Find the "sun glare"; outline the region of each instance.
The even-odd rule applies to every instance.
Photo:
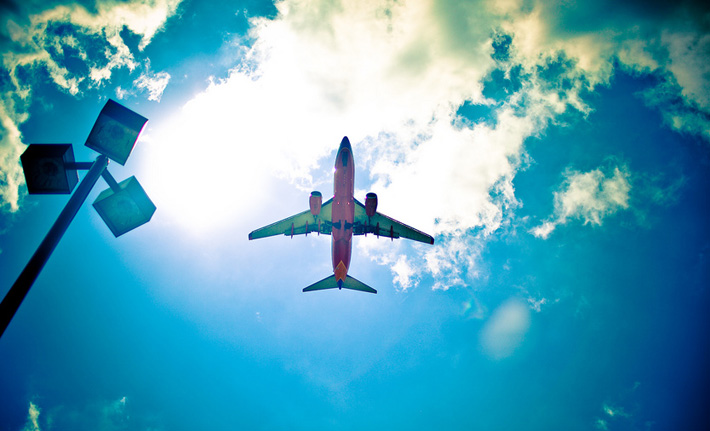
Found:
[[[259,198],[259,189],[256,185],[264,182],[267,176],[264,154],[256,143],[259,137],[245,133],[236,136],[228,132],[231,126],[220,122],[218,118],[224,107],[214,104],[208,106],[196,115],[192,112],[181,112],[148,136],[149,153],[145,161],[145,182],[157,207],[173,221],[191,231],[200,232],[222,228],[238,219],[245,206]]]

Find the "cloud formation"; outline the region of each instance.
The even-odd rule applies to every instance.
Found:
[[[78,404],[63,404],[46,406],[42,409],[30,401],[27,422],[21,431],[39,431],[43,429],[93,429],[101,431],[114,431],[132,429],[162,429],[160,419],[154,414],[147,415],[140,411],[131,411],[127,405],[127,396],[112,400],[94,400]],[[40,414],[44,410],[42,422],[44,427],[40,427]]]
[[[171,77],[167,72],[162,72],[154,73],[146,72],[134,81],[133,85],[137,88],[148,92],[148,100],[159,102],[165,89],[168,84]]]
[[[371,173],[372,189],[379,194],[382,211],[438,236],[436,245],[426,253],[400,264],[395,275],[401,287],[416,285],[418,278],[406,277],[408,267],[422,268],[436,278],[447,268],[456,268],[449,279],[435,281],[436,289],[466,284],[478,275],[475,250],[510,220],[519,204],[512,183],[525,158],[525,140],[543,133],[550,124],[564,124],[567,116],[584,116],[592,110],[586,97],[601,85],[607,85],[617,68],[654,77],[658,84],[646,91],[645,102],[660,109],[671,128],[708,137],[708,37],[703,18],[707,13],[690,2],[678,2],[671,10],[632,3],[621,6],[607,2],[433,1],[391,2],[375,0],[335,3],[313,0],[285,0],[278,3],[275,19],[252,18],[248,46],[235,47],[234,57],[240,59],[227,77],[214,77],[207,89],[187,103],[168,123],[152,127],[145,185],[155,192],[156,203],[178,223],[215,229],[245,221],[241,202],[257,202],[260,195],[254,184],[267,191],[277,178],[290,181],[303,190],[319,187],[330,179],[317,169],[345,134],[353,141],[357,163]],[[158,0],[151,2],[101,3],[92,14],[77,6],[60,6],[33,16],[29,24],[8,26],[12,42],[28,48],[11,55],[6,66],[21,97],[3,99],[3,149],[3,201],[13,209],[17,209],[17,186],[23,181],[15,162],[22,147],[19,133],[12,134],[23,119],[12,103],[25,101],[31,90],[17,71],[41,63],[56,84],[72,95],[87,86],[102,85],[116,68],[139,69],[138,61],[123,40],[122,31],[140,35],[139,49],[145,47],[178,5],[176,1]],[[569,180],[556,198],[555,214],[533,233],[547,238],[556,226],[576,217],[593,224],[628,205],[628,181],[624,170],[616,175],[590,172]],[[146,70],[133,84],[158,101],[170,76]],[[103,62],[93,61],[81,38],[99,34],[105,34]],[[65,67],[62,57],[80,58],[87,72],[82,77]],[[490,111],[485,120],[467,117],[459,108],[472,105]],[[42,31],[41,46],[27,36]],[[69,30],[59,31],[56,22],[70,22]],[[604,13],[613,6],[617,14]],[[387,261],[400,262],[397,255]]]
[[[407,214],[406,222],[437,235],[437,244],[424,256],[406,262],[435,276],[447,268],[468,268],[453,279],[435,283],[440,288],[469,283],[477,272],[471,251],[505,223],[519,206],[512,182],[525,156],[525,139],[543,133],[550,124],[564,123],[567,115],[585,116],[592,109],[584,98],[599,85],[607,85],[616,67],[656,76],[659,83],[648,94],[667,94],[679,100],[672,109],[648,95],[647,102],[663,111],[673,128],[702,134],[708,109],[704,90],[710,81],[703,71],[706,46],[700,19],[681,26],[688,13],[645,12],[633,4],[620,12],[624,19],[609,18],[595,3],[543,2],[446,2],[420,1],[401,3],[369,1],[334,4],[308,0],[287,0],[277,4],[279,14],[273,19],[253,19],[250,39],[254,41],[244,61],[185,106],[184,114],[172,123],[171,130],[154,138],[186,151],[198,139],[204,156],[192,152],[169,162],[175,169],[166,166],[160,194],[169,196],[168,184],[181,184],[177,189],[204,196],[204,188],[189,182],[177,167],[211,162],[210,184],[236,183],[234,193],[251,202],[256,197],[250,184],[268,184],[273,175],[293,182],[305,190],[329,179],[313,175],[320,161],[331,152],[344,134],[354,143],[356,162],[369,171],[383,211],[395,217]],[[598,170],[570,178],[556,198],[556,213],[534,233],[546,238],[556,226],[578,216],[586,223],[600,224],[604,217],[628,206],[628,174],[621,168],[607,176]],[[183,208],[178,191],[161,205],[174,213],[197,212],[226,220],[240,220],[236,205],[206,198],[199,207]],[[458,112],[463,103],[489,109],[489,121],[473,120]],[[401,287],[417,282],[398,270],[395,275]],[[212,155],[220,152],[235,155],[218,162]],[[692,4],[680,3],[684,11],[692,10]],[[569,25],[582,19],[584,26]],[[399,262],[396,255],[386,261]]]
[[[40,431],[39,420],[39,416],[41,411],[39,407],[32,402],[30,402],[29,405],[28,418],[26,423],[22,430],[23,431]]]
[[[250,184],[267,184],[274,175],[296,182],[305,188],[330,178],[313,178],[311,171],[334,150],[342,137],[347,134],[355,145],[356,163],[363,164],[377,159],[386,165],[406,155],[409,149],[419,144],[418,134],[430,134],[430,128],[450,122],[451,107],[475,92],[468,88],[483,76],[486,62],[470,68],[446,49],[449,34],[440,26],[429,25],[432,5],[425,3],[387,6],[371,1],[345,4],[331,8],[307,2],[282,2],[278,4],[280,14],[275,20],[259,19],[253,21],[252,37],[255,41],[245,63],[232,70],[228,78],[214,81],[207,90],[188,103],[179,117],[155,139],[157,144],[187,150],[197,138],[201,144],[200,154],[176,154],[173,160],[164,160],[167,175],[154,180],[196,191],[195,186],[182,179],[180,171],[169,167],[202,162],[212,164],[210,171],[202,173],[211,179],[210,184],[236,184],[234,192],[248,200],[255,196]],[[240,219],[227,204],[217,199],[206,199],[204,214],[222,214],[224,219]],[[479,41],[468,55],[472,64],[474,58],[485,58],[487,33],[482,30],[466,30]],[[165,201],[164,208],[170,208],[172,201],[179,203],[178,195]],[[212,154],[235,154],[216,161]],[[158,150],[154,163],[160,163]],[[413,159],[425,154],[412,154]],[[222,160],[230,165],[221,167]]]
[[[80,96],[82,91],[98,88],[106,84],[116,69],[125,68],[131,71],[142,67],[125,41],[128,34],[139,37],[138,50],[144,49],[170,16],[175,13],[180,0],[135,0],[130,2],[98,1],[91,10],[78,3],[56,4],[46,10],[33,3],[17,5],[17,12],[4,14],[0,18],[0,48],[3,52],[0,85],[0,210],[14,212],[19,209],[19,187],[25,182],[18,159],[25,147],[19,128],[28,117],[28,108],[38,96],[32,90],[48,77],[52,84],[72,96]],[[151,75],[143,74],[135,84],[149,92],[149,100],[158,100],[169,78],[164,72]]]
[[[618,211],[629,207],[629,194],[631,187],[627,170],[623,167],[614,167],[611,173],[605,174],[601,168],[586,172],[581,172],[570,170],[565,173],[565,179],[560,187],[560,190],[554,193],[554,214],[549,219],[530,231],[533,235],[546,240],[558,225],[565,224],[571,219],[580,219],[586,224],[601,225],[604,218]]]

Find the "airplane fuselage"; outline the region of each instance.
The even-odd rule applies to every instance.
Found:
[[[345,138],[341,143],[336,157],[334,177],[334,193],[332,209],[332,246],[331,251],[334,274],[339,286],[345,280],[351,259],[354,215],[355,206],[354,199],[354,161],[350,142]]]
[[[302,292],[309,292],[337,288],[377,294],[377,290],[349,275],[349,268],[351,260],[353,236],[370,234],[391,239],[404,238],[433,245],[435,239],[427,234],[402,223],[377,211],[378,199],[375,193],[367,193],[364,205],[354,198],[354,179],[355,173],[353,152],[348,137],[343,137],[337,152],[334,168],[334,197],[323,203],[321,192],[313,191],[308,199],[309,209],[255,230],[249,233],[249,240],[278,235],[292,236],[313,233],[332,235],[331,256],[334,274],[304,288]]]

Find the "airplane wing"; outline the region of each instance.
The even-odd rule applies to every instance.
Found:
[[[392,238],[405,238],[429,244],[434,244],[434,238],[427,234],[400,222],[378,212],[375,213],[372,217],[368,217],[364,205],[355,199],[355,211],[353,231],[353,235],[359,235],[372,233],[381,237]]]
[[[331,215],[332,213],[332,198],[322,204],[320,214],[315,216],[308,210],[276,222],[253,231],[249,235],[250,240],[283,234],[289,236],[312,233],[318,233],[330,235],[332,231]]]

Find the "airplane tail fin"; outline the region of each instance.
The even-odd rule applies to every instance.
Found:
[[[376,290],[348,275],[339,287],[334,274],[303,289],[304,292],[337,288],[342,288],[377,294]]]

